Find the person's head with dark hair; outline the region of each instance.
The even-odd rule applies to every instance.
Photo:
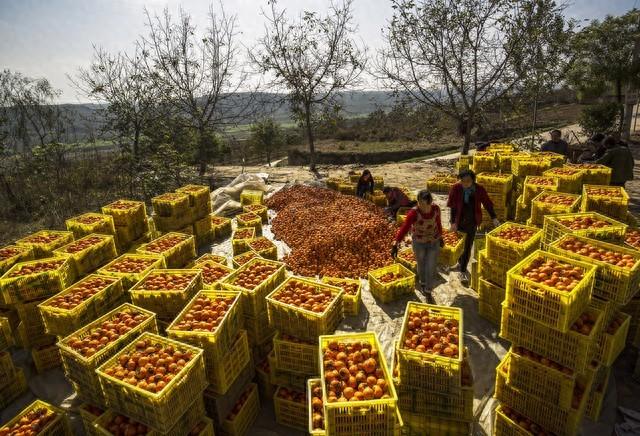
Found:
[[[469,169],[465,169],[467,170],[463,170],[458,174],[458,178],[464,188],[468,188],[472,186],[475,181],[476,177],[475,173],[471,170]]]
[[[606,137],[604,134],[601,133],[597,133],[591,136],[590,140],[591,141],[595,143],[599,143],[603,141]]]
[[[551,140],[555,142],[557,142],[561,140],[562,134],[560,130],[559,129],[555,129],[550,132]]]
[[[367,182],[373,179],[370,171],[371,170],[365,169],[362,174],[360,178],[361,183],[363,181]]]
[[[613,136],[609,136],[604,140],[603,145],[604,147],[608,149],[613,148],[618,145],[618,140]]]
[[[430,213],[433,201],[433,196],[429,190],[424,189],[418,192],[417,196],[417,200],[418,206],[421,211],[425,213]]]
[[[388,186],[385,186],[383,189],[383,193],[386,194],[390,193],[392,190],[392,188]]]

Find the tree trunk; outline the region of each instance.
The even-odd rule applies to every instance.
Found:
[[[461,121],[461,125],[464,136],[464,141],[461,154],[464,155],[468,155],[471,141],[471,131],[473,127],[472,118],[473,117],[469,117],[469,118]]]
[[[270,150],[267,146],[266,154],[268,166],[271,167],[271,155]]]
[[[17,198],[13,191],[11,186],[4,174],[0,173],[0,181],[4,189],[5,195],[16,211],[20,211],[24,208],[21,203]]]
[[[622,96],[622,82],[620,79],[616,80],[616,98],[617,102],[620,106],[620,114],[619,133],[622,133],[623,124],[625,117],[625,106],[623,105]]]
[[[134,161],[138,162],[139,158],[139,150],[140,132],[140,128],[137,126],[135,126],[134,140],[133,147]]]
[[[199,170],[199,176],[202,177],[206,173],[207,165],[207,139],[203,128],[199,128],[199,148],[198,152]]]
[[[311,121],[311,110],[310,105],[305,105],[305,121],[309,146],[310,156],[309,167],[310,171],[316,171],[316,164],[315,147]]]
[[[533,116],[532,126],[531,137],[531,150],[533,150],[535,146],[535,135],[537,122],[538,102],[539,94],[537,90],[536,91],[534,99]]]

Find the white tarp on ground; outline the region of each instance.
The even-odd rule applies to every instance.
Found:
[[[480,317],[477,310],[477,293],[461,284],[457,273],[452,273],[442,270],[439,275],[439,284],[434,291],[434,298],[438,304],[460,307],[464,310],[464,345],[468,348],[474,378],[474,408],[477,424],[474,429],[474,435],[492,435],[493,388],[495,380],[495,368],[508,350],[510,344],[498,338],[498,328]],[[358,317],[347,317],[339,327],[338,332],[373,331],[377,333],[390,367],[394,341],[398,339],[407,301],[425,301],[424,296],[418,293],[387,304],[378,303],[369,292],[367,283],[363,279],[362,304]],[[13,356],[17,364],[24,368],[29,384],[30,392],[21,397],[17,402],[1,412],[0,422],[6,422],[37,397],[73,412],[80,403],[60,368],[41,375],[36,374],[29,353],[19,349]],[[271,195],[283,186],[274,187],[266,184],[263,174],[241,174],[226,187],[215,190],[211,197],[216,211],[227,212],[239,209],[239,197],[242,189],[260,189]],[[616,398],[614,377],[611,378],[600,423],[587,423],[582,430],[584,435],[600,435],[611,434],[616,412]],[[306,434],[275,424],[273,402],[262,403],[259,419],[248,434],[263,436],[285,436]],[[232,256],[230,239],[212,246],[203,247],[200,253],[209,252]],[[75,434],[82,434],[82,425],[79,415],[71,413]],[[275,241],[280,259],[289,252],[289,248],[281,241]],[[445,221],[448,210],[445,206],[445,197],[437,195],[435,200],[442,208]],[[263,229],[264,236],[274,239],[270,226],[266,225]]]

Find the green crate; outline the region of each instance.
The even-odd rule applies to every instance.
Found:
[[[3,296],[6,304],[12,304],[37,300],[47,297],[61,291],[73,283],[75,279],[75,271],[71,259],[67,258],[50,258],[46,259],[38,260],[17,263],[0,278],[0,292]],[[48,268],[45,270],[34,273],[29,273],[34,268]]]
[[[69,231],[41,230],[24,238],[17,240],[15,245],[27,247],[32,249],[33,257],[35,259],[50,257],[55,249],[74,241],[73,233]]]
[[[191,353],[193,357],[186,364],[166,385],[160,392],[153,393],[131,385],[107,374],[106,370],[117,365],[119,357],[125,353],[129,353],[136,349],[135,343],[129,345],[101,365],[96,371],[105,397],[111,408],[136,420],[160,432],[167,432],[176,424],[182,415],[189,409],[194,397],[202,394],[207,385],[203,353],[201,349],[150,333],[146,332],[138,337],[137,341],[148,340],[155,344],[166,346],[172,346],[179,350]]]
[[[266,297],[269,320],[269,325],[274,329],[282,333],[297,337],[303,340],[315,341],[318,336],[333,333],[344,317],[342,298],[344,292],[341,288],[324,284],[320,282],[300,277],[292,276],[287,278],[274,290]],[[332,299],[323,312],[317,312],[278,301],[276,297],[290,286],[296,284],[315,289],[315,294],[327,291],[332,294]]]
[[[53,254],[58,257],[66,257],[71,258],[77,275],[82,276],[90,273],[117,257],[116,245],[114,236],[94,233],[83,237],[53,251]]]
[[[9,245],[4,247],[0,248],[0,275],[4,274],[7,271],[14,265],[19,262],[23,262],[25,261],[32,260],[33,256],[32,247],[13,245]]]
[[[414,292],[416,275],[401,264],[393,264],[368,272],[369,289],[372,295],[382,303],[388,303],[397,299],[404,295],[410,294]],[[383,282],[379,279],[389,273],[392,273],[396,278],[390,282]]]

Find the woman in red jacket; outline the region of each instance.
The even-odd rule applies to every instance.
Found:
[[[484,206],[492,219],[495,226],[499,225],[493,206],[493,204],[486,191],[483,187],[475,182],[475,173],[470,170],[464,170],[459,173],[458,177],[459,181],[451,187],[449,194],[447,206],[451,209],[450,219],[452,231],[460,231],[466,234],[464,250],[458,262],[459,271],[463,274],[464,279],[468,281],[467,270],[467,266],[470,259],[471,250],[478,225],[482,222],[482,215],[481,206]]]
[[[416,259],[420,290],[426,296],[428,301],[432,302],[431,290],[434,286],[434,281],[437,265],[438,254],[441,248],[442,234],[441,214],[440,209],[433,201],[431,193],[427,190],[423,190],[418,193],[418,205],[408,211],[404,222],[397,233],[392,252],[393,258],[397,255],[398,245],[409,231],[411,231],[412,241],[412,246]]]

